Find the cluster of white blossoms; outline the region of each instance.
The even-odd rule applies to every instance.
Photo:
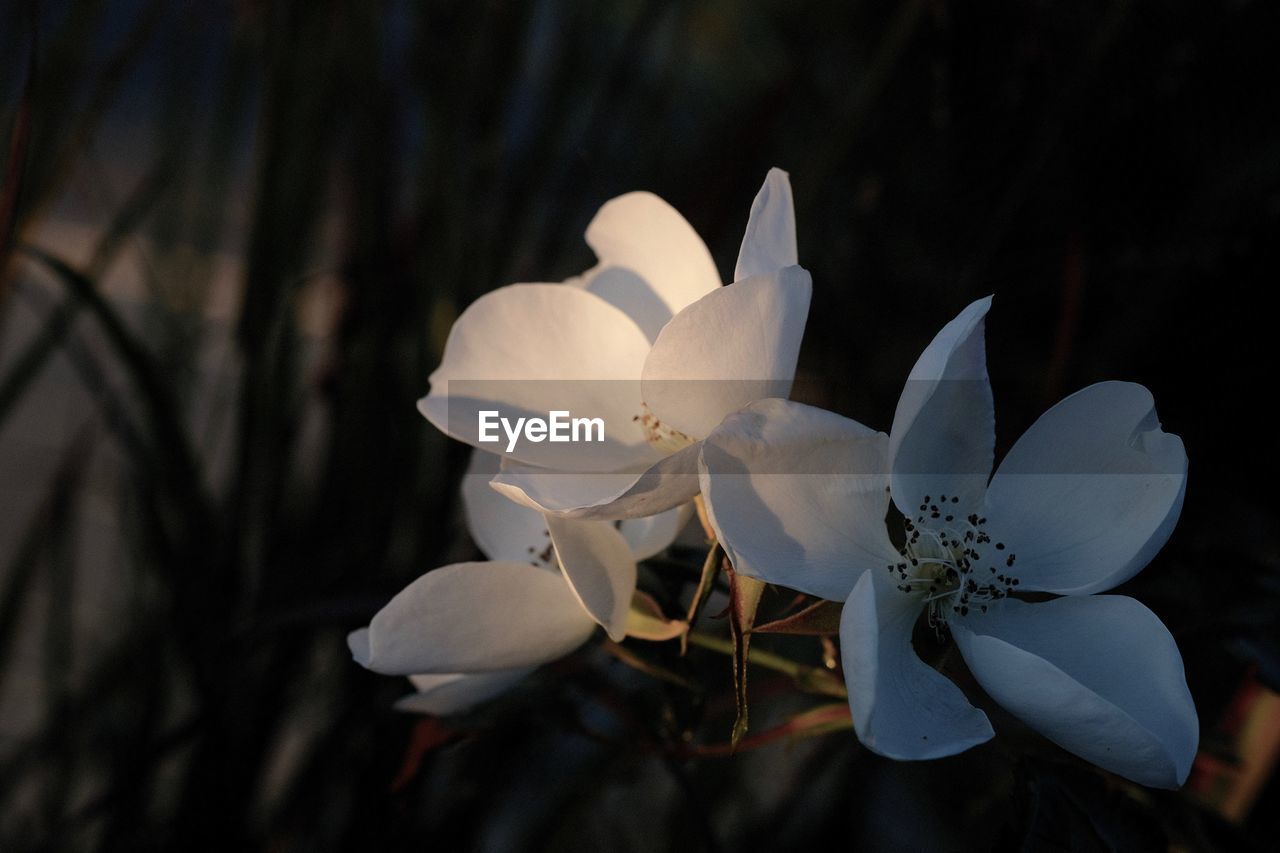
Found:
[[[663,617],[636,592],[637,563],[669,546],[701,500],[707,521],[737,574],[843,604],[838,641],[854,730],[866,748],[897,759],[927,759],[955,754],[993,737],[991,724],[954,682],[916,656],[911,637],[920,625],[953,643],[979,685],[1000,705],[1054,743],[1106,769],[1146,785],[1175,788],[1186,780],[1198,741],[1198,721],[1175,642],[1158,617],[1131,597],[1100,594],[1140,572],[1167,540],[1181,511],[1188,465],[1182,442],[1161,430],[1149,391],[1133,383],[1105,382],[1083,389],[1051,408],[1020,438],[993,475],[995,419],[982,333],[991,298],[973,303],[939,332],[912,368],[888,435],[840,416],[788,400],[812,288],[798,261],[789,177],[775,168],[753,203],[732,283],[723,287],[704,242],[674,209],[650,193],[630,193],[604,205],[586,232],[600,263],[582,276],[559,284],[517,284],[488,293],[459,316],[420,410],[435,426],[466,442],[479,411],[587,410],[604,416],[605,441],[589,445],[526,443],[500,458],[477,450],[462,490],[469,529],[489,561],[445,566],[419,577],[349,640],[357,662],[381,673],[409,676],[417,689],[401,706],[430,713],[457,713],[499,694],[537,667],[577,649],[601,625],[611,639],[672,640],[689,625]],[[450,383],[471,383],[464,394],[449,395]]]

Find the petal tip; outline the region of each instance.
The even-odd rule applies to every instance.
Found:
[[[985,713],[975,708],[985,728],[966,738],[940,737],[935,745],[929,744],[929,735],[921,734],[919,743],[910,745],[897,740],[886,743],[878,742],[876,737],[870,733],[855,732],[863,746],[875,754],[900,761],[930,761],[957,755],[991,740],[996,735]]]
[[[805,268],[797,264],[793,264],[785,267],[781,270],[781,277],[791,285],[789,286],[812,288],[812,277],[809,271]]]
[[[371,637],[369,628],[365,627],[350,632],[347,638],[348,647],[356,663],[365,668],[369,668],[372,661]]]
[[[418,399],[415,405],[418,412],[426,419],[434,424],[432,412],[433,405],[439,397],[433,396],[433,392]]]

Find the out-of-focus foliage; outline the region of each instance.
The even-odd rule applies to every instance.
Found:
[[[934,331],[977,295],[998,294],[988,341],[1004,447],[1054,399],[1098,379],[1146,383],[1192,459],[1184,520],[1163,554],[1125,590],[1152,606],[1179,639],[1211,753],[1214,728],[1247,670],[1280,687],[1280,517],[1272,419],[1274,321],[1264,299],[1280,270],[1280,113],[1275,108],[1277,11],[1265,2],[677,2],[222,2],[11,0],[0,13],[0,562],[0,849],[75,849],[783,849],[834,841],[870,849],[1240,849],[1276,837],[1275,782],[1242,827],[1227,827],[1183,794],[1118,787],[1003,719],[996,741],[944,762],[896,765],[860,749],[848,731],[723,757],[689,757],[682,736],[727,740],[733,716],[732,676],[723,657],[668,649],[657,663],[716,688],[709,696],[645,677],[590,648],[551,668],[496,705],[463,721],[424,724],[389,707],[408,687],[350,664],[342,638],[421,571],[470,554],[454,500],[465,457],[413,412],[454,315],[479,294],[510,281],[554,281],[591,264],[581,233],[599,203],[626,190],[651,189],[683,211],[729,270],[751,197],[770,164],[792,172],[802,261],[814,274],[814,300],[802,360],[806,399],[884,428],[905,372]],[[768,728],[789,713],[768,673],[751,673],[752,730]],[[815,654],[812,638],[759,637],[752,644]],[[686,555],[667,593],[694,584],[701,555]],[[56,379],[77,404],[49,415],[42,401]]]

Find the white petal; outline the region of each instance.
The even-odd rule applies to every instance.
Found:
[[[971,705],[955,684],[919,659],[912,646],[911,635],[922,606],[921,597],[897,591],[888,572],[864,572],[852,591],[842,613],[840,635],[843,665],[855,730],[861,742],[873,751],[891,758],[910,760],[936,758],[957,754],[994,736],[985,714]]]
[[[644,517],[668,510],[692,499],[698,492],[698,457],[702,445],[694,444],[668,456],[641,473],[601,474],[566,474],[506,462],[490,485],[511,499],[548,513],[573,518],[608,520]]]
[[[890,435],[890,453],[893,467],[892,486],[894,502],[905,516],[917,517],[920,503],[937,503],[942,495],[960,498],[956,515],[965,516],[979,506],[991,471],[994,448],[994,413],[992,395],[987,373],[984,344],[984,319],[991,305],[991,296],[972,303],[938,333],[914,365],[897,407]]]
[[[372,660],[371,632],[369,627],[364,627],[350,632],[347,637],[347,644],[354,660],[362,666],[368,668]]]
[[[738,572],[835,601],[845,600],[863,571],[897,562],[901,557],[888,538],[884,519],[888,508],[886,436],[851,420],[805,405],[777,399],[760,401],[729,417],[703,442],[702,491],[712,525]]]
[[[417,692],[404,696],[394,704],[397,709],[408,712],[436,715],[444,715],[462,713],[505,692],[534,671],[533,666],[485,673],[422,674],[409,676]]]
[[[627,615],[636,586],[637,570],[635,561],[628,543],[612,522],[569,519],[546,516],[548,526],[564,576],[587,614],[604,628],[612,640],[619,641],[625,636]]]
[[[661,332],[644,366],[642,388],[643,401],[664,425],[695,438],[705,437],[727,415],[756,400],[789,395],[809,307],[812,286],[808,272],[794,266],[763,275],[751,277],[710,293],[678,314]]]
[[[702,240],[684,218],[664,200],[648,192],[633,192],[611,200],[603,206],[587,228],[586,239],[601,263],[585,276],[584,286],[628,314],[652,341],[665,323],[686,306],[722,284],[710,254]]]
[[[1137,601],[1123,596],[1082,596],[1031,604],[1007,599],[981,616],[952,622],[952,632],[972,672],[985,690],[1008,710],[1058,745],[1104,768],[1142,784],[1168,789],[1184,783],[1197,750],[1199,727],[1195,708],[1186,683],[1181,657],[1172,636],[1156,616]]]
[[[595,628],[559,572],[523,563],[497,561],[453,564],[425,574],[409,585],[376,614],[366,631],[356,631],[348,638],[356,662],[374,671],[395,675],[434,673],[481,672],[538,665],[565,655],[586,640]]]
[[[630,547],[634,557],[637,561],[646,559],[659,553],[672,544],[694,514],[693,505],[688,502],[677,507],[650,517],[622,520],[618,528]]]
[[[1186,486],[1187,456],[1179,437],[1162,432],[1150,392],[1142,386],[1124,382],[1104,382],[1081,390],[1052,407],[1015,444],[992,480],[987,496],[989,527],[1017,557],[1015,571],[1022,588],[1081,595],[1109,589],[1138,573],[1167,541],[1180,513]]]
[[[501,425],[490,431],[499,440],[480,442],[479,412],[494,410],[514,424],[519,417],[547,419],[551,411],[569,411],[574,417],[603,418],[606,433],[604,442],[562,442],[518,440],[510,455],[524,462],[566,470],[612,470],[649,463],[659,457],[634,419],[642,407],[638,382],[650,347],[644,333],[620,310],[584,290],[555,284],[520,284],[501,288],[479,298],[461,314],[450,332],[441,364],[430,378],[432,392],[418,403],[420,411],[438,428],[457,439],[487,451],[505,453],[509,442]]]
[[[466,474],[463,478],[461,491],[468,528],[481,551],[491,560],[526,562],[537,561],[554,568],[553,556],[548,549],[550,542],[546,523],[541,512],[516,503],[491,488],[489,483],[499,470],[499,456],[474,449]]]
[[[771,273],[780,269],[798,264],[795,217],[791,186],[788,173],[778,168],[771,168],[753,203],[736,265],[734,280],[739,281],[754,275]]]

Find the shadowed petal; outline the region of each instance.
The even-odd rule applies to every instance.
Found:
[[[612,640],[619,641],[625,636],[627,615],[636,585],[637,571],[636,562],[628,543],[612,522],[569,519],[547,516],[546,520],[564,576],[584,609],[592,619],[604,627]]]
[[[920,598],[895,589],[892,576],[883,571],[862,574],[843,609],[840,631],[842,658],[855,730],[862,743],[871,750],[891,758],[911,760],[937,758],[955,754],[990,739],[994,734],[985,714],[972,706],[954,683],[919,659],[912,646],[911,635],[922,606]]]
[[[1109,589],[1132,577],[1148,563],[1168,539],[1179,517],[1186,485],[1187,457],[1180,438],[1162,431],[1149,390],[1128,382],[1103,382],[1074,393],[1045,413],[1016,443],[993,478],[986,497],[991,534],[1002,538],[1017,557],[1016,572],[1023,588],[1067,594],[1085,594]]]
[[[897,407],[889,439],[894,503],[905,516],[917,517],[920,505],[939,501],[942,495],[959,498],[957,515],[963,516],[980,506],[992,465],[995,433],[993,401],[987,374],[984,344],[984,320],[991,304],[991,296],[971,304],[939,332],[914,365]]]
[[[988,614],[952,622],[952,633],[975,677],[992,697],[1019,718],[1057,744],[1103,768],[1148,786],[1174,788],[1185,781],[1197,748],[1199,731],[1196,711],[1185,680],[1182,661],[1175,642],[1161,621],[1138,601],[1122,596],[1081,596],[1030,604],[1010,599],[992,607]]]
[[[404,696],[395,703],[395,708],[402,711],[435,715],[444,715],[462,713],[505,692],[534,671],[534,666],[486,673],[425,674],[408,676],[417,692]]]
[[[845,600],[862,572],[902,559],[886,535],[885,516],[888,506],[886,436],[849,419],[802,404],[774,399],[760,401],[729,417],[703,442],[702,491],[711,522],[738,572],[835,601]]]
[[[649,517],[622,520],[618,529],[628,543],[636,560],[643,560],[653,556],[666,549],[676,538],[693,516],[694,511],[691,503],[686,503],[674,508]]]
[[[473,449],[467,472],[462,481],[461,491],[468,529],[480,549],[490,559],[522,562],[540,560],[549,566],[555,566],[548,552],[546,561],[540,559],[549,543],[549,534],[542,513],[508,499],[491,488],[490,481],[498,472],[500,460],[498,456]]]
[[[566,474],[504,461],[501,471],[490,485],[512,500],[548,513],[565,517],[604,520],[639,518],[666,511],[690,500],[699,492],[697,461],[702,445],[694,444],[679,450],[639,473],[587,474]]]

